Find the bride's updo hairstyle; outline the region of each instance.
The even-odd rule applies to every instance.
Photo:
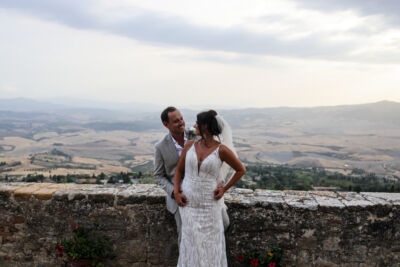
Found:
[[[222,130],[219,126],[216,118],[217,114],[218,113],[214,110],[208,110],[210,111],[205,111],[198,114],[197,115],[197,125],[201,136],[203,137],[202,126],[206,125],[208,130],[211,135],[216,136],[220,135]]]

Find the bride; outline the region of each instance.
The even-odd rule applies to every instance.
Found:
[[[195,125],[196,133],[202,138],[197,141],[188,141],[183,150],[175,171],[174,184],[174,197],[179,206],[182,222],[182,232],[178,263],[179,267],[212,267],[227,266],[222,209],[226,208],[223,199],[223,194],[245,174],[245,168],[238,158],[233,148],[231,131],[229,125],[213,110],[197,113],[197,121]],[[223,184],[230,165],[235,172],[231,179],[224,185]]]

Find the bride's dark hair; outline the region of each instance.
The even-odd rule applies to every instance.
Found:
[[[217,113],[215,110],[208,110],[210,111],[205,111],[197,114],[197,123],[196,121],[201,136],[203,137],[202,126],[206,125],[208,130],[211,135],[216,136],[217,136],[221,134],[221,130],[216,119]]]

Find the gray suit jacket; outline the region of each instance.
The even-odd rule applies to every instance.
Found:
[[[155,152],[154,161],[155,159],[154,168],[154,176],[157,181],[159,186],[167,193],[166,198],[166,202],[167,208],[171,213],[175,213],[178,207],[176,200],[172,198],[174,190],[174,176],[179,157],[172,139],[171,135],[167,134],[164,138],[159,141],[155,146]]]

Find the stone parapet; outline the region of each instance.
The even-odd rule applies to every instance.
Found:
[[[165,192],[155,185],[85,185],[42,183],[0,183],[0,266],[62,266],[64,262],[56,257],[55,243],[71,236],[70,224],[75,223],[81,226],[90,226],[94,220],[100,224],[105,235],[111,237],[117,258],[113,261],[106,263],[106,266],[176,266],[178,251],[174,218],[165,208]],[[236,261],[237,254],[252,250],[265,251],[275,245],[282,244],[285,249],[285,260],[288,266],[400,266],[400,194],[386,193],[368,193],[304,191],[281,191],[236,189],[224,195],[232,225],[226,236],[229,266],[239,266]]]

